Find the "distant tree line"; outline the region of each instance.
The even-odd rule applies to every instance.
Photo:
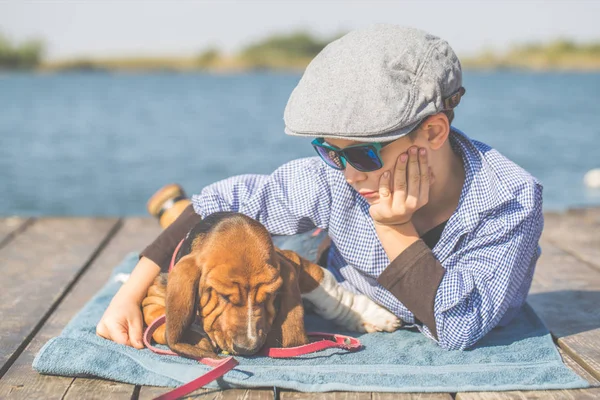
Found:
[[[41,40],[31,40],[16,44],[0,33],[0,69],[85,70],[170,70],[174,71],[207,70],[239,71],[257,69],[303,69],[328,43],[341,37],[345,33],[340,33],[329,38],[319,38],[306,31],[298,31],[285,34],[276,34],[268,36],[244,47],[235,54],[225,54],[215,47],[210,47],[193,57],[128,57],[99,59],[83,58],[44,62],[43,58],[45,47]],[[594,70],[600,70],[600,41],[588,43],[578,43],[565,38],[544,43],[530,43],[513,46],[506,52],[487,50],[473,57],[460,59],[465,67],[493,69],[504,68]]]
[[[514,68],[518,69],[549,70],[600,70],[600,41],[585,43],[579,43],[566,39],[558,39],[545,43],[527,43],[513,46],[504,53],[487,50],[472,58],[461,60],[462,64],[467,67],[476,68],[509,69]]]
[[[342,33],[328,39],[320,39],[305,31],[298,31],[287,34],[275,34],[253,43],[246,46],[235,56],[236,64],[255,69],[265,68],[294,67],[303,67],[323,49],[327,44],[343,35]],[[197,63],[200,68],[210,68],[222,64],[222,59],[226,57],[215,47],[210,47],[200,54],[197,58]]]
[[[258,42],[245,47],[241,52],[240,57],[255,67],[268,67],[274,65],[300,62],[314,58],[331,40],[325,40],[316,38],[307,32],[298,32],[287,35],[275,35]]]
[[[29,40],[17,45],[13,44],[4,35],[0,34],[0,69],[31,69],[36,67],[41,63],[44,51],[44,45],[42,41],[38,40]]]
[[[588,54],[593,55],[600,55],[600,42],[584,43],[577,43],[571,40],[565,39],[557,39],[546,44],[536,43],[531,43],[515,46],[512,51],[526,53],[543,53],[557,55],[572,53]]]

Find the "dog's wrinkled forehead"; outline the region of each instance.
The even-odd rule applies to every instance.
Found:
[[[231,226],[222,226],[221,229],[216,229],[205,236],[202,245],[202,254],[210,264],[224,264],[245,266],[252,269],[258,268],[269,262],[273,255],[274,251],[274,247],[269,235],[263,235],[255,230],[243,225],[235,225]]]
[[[263,226],[247,217],[243,218],[230,218],[213,227],[202,239],[201,250],[201,262],[205,283],[210,286],[220,286],[243,283],[248,287],[257,287],[263,285],[269,285],[273,290],[277,290],[276,286],[271,285],[279,279],[280,274],[275,251],[270,235]]]

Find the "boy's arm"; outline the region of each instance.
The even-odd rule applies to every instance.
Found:
[[[195,212],[191,203],[182,212],[173,223],[172,223],[149,245],[140,253],[140,258],[145,257],[152,261],[160,268],[160,272],[168,272],[169,265],[176,247],[179,243],[195,225],[201,221],[202,217]]]
[[[401,225],[393,225],[389,226],[376,224],[375,228],[383,248],[392,262],[380,275],[377,280],[380,285],[392,293],[407,309],[411,311],[418,320],[428,328],[434,338],[437,339],[437,331],[434,313],[434,303],[438,287],[444,275],[445,270],[427,246],[424,241],[420,240],[417,232],[413,224],[411,222]]]
[[[534,209],[526,214],[517,210],[523,205],[515,204],[512,212],[506,211],[504,215],[492,216],[466,238],[461,249],[444,261],[446,273],[440,284],[435,301],[436,322],[442,332],[438,332],[440,341],[448,348],[466,348],[473,345],[500,322],[506,311],[519,295],[523,302],[531,284],[535,267],[539,256],[539,240],[543,227],[541,187],[534,198],[535,202]]]
[[[168,226],[152,243],[141,252],[140,258],[145,257],[151,260],[160,267],[160,271],[167,272],[175,248],[191,229],[207,215],[220,211],[234,211],[243,213],[260,221],[272,234],[295,234],[318,226],[324,228],[329,216],[328,186],[322,173],[323,163],[315,157],[292,161],[282,166],[271,175],[242,175],[229,178],[208,186],[192,198],[196,208],[191,203],[173,223]]]
[[[510,305],[521,305],[530,286],[538,254],[538,243],[543,225],[541,185],[533,182],[530,186],[521,190],[522,199],[515,198],[512,204],[504,204],[487,218],[483,218],[474,229],[456,233],[463,235],[457,247],[440,264],[429,249],[421,247],[411,222],[414,212],[428,202],[430,176],[419,171],[428,171],[427,152],[421,148],[418,152],[412,146],[407,153],[399,156],[392,174],[385,172],[380,177],[379,202],[371,206],[369,211],[374,220],[377,233],[384,249],[392,262],[378,278],[378,283],[387,290],[378,295],[380,303],[385,304],[390,293],[425,324],[422,331],[438,340],[441,347],[449,349],[464,349],[474,344],[500,322]],[[422,293],[418,293],[417,287],[425,288]]]
[[[148,288],[149,288],[156,277],[160,273],[160,269],[158,265],[150,259],[145,257],[141,257],[136,266],[127,280],[119,290],[115,297],[132,301],[141,304],[142,300],[146,297]]]
[[[270,175],[242,175],[229,178],[205,187],[200,193],[192,196],[192,202],[197,213],[204,216],[220,211],[232,211],[242,213],[262,223],[272,235],[290,235],[307,231],[315,227],[327,229],[331,207],[331,193],[328,178],[329,168],[317,157],[310,157],[289,162],[280,167]]]
[[[130,276],[115,295],[103,315],[96,328],[97,335],[121,344],[130,345],[137,348],[143,348],[142,337],[142,329],[143,325],[141,309],[141,304],[154,280],[161,271],[166,272],[175,248],[179,242],[187,233],[201,218],[195,212],[190,204],[170,226],[166,229],[140,254],[140,258]]]
[[[404,318],[408,317],[418,323],[423,323],[429,330],[432,336],[437,340],[437,328],[434,313],[434,301],[439,284],[445,271],[419,236],[412,222],[414,212],[428,203],[430,186],[434,179],[430,173],[426,149],[419,149],[412,145],[407,151],[399,156],[392,171],[386,171],[380,176],[379,189],[379,201],[371,205],[369,210],[379,240],[391,263],[378,277],[378,283],[399,300],[404,309]],[[382,296],[390,298],[386,291]],[[377,299],[384,304],[386,299]]]
[[[543,225],[541,201],[541,188],[537,188],[535,209],[519,217],[510,213],[485,220],[472,232],[468,233],[460,246],[444,261],[443,272],[438,269],[442,266],[428,248],[418,249],[420,240],[399,254],[379,277],[378,282],[396,297],[426,325],[432,336],[436,335],[440,346],[449,349],[464,349],[473,345],[499,323],[514,298],[523,291],[523,285],[530,285],[534,267],[538,257],[538,243]],[[432,312],[422,308],[433,306],[434,321],[427,322],[427,317]],[[423,290],[421,294],[415,292],[418,286],[436,290]],[[406,265],[410,251],[415,258]],[[416,300],[420,300],[421,305],[414,305]]]
[[[139,349],[143,348],[142,335],[143,323],[141,309],[141,303],[153,281],[160,271],[159,267],[152,261],[144,257],[139,260],[139,261],[128,279],[114,296],[97,325],[96,330],[97,335],[120,344],[132,346]]]

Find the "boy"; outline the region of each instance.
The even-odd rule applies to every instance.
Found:
[[[317,227],[326,230],[332,242],[327,259],[327,267],[347,290],[363,293],[401,318],[407,326],[415,326],[445,349],[466,349],[474,344],[494,327],[508,323],[525,301],[539,254],[538,241],[543,227],[542,188],[536,179],[494,150],[450,126],[454,112],[463,94],[461,65],[447,42],[419,30],[388,25],[378,25],[352,32],[328,45],[310,64],[289,99],[284,115],[286,134],[316,138],[312,143],[320,156],[288,162],[269,176],[250,175],[238,176],[210,185],[192,198],[193,207],[177,220],[200,218],[217,211],[239,211],[262,222],[273,235],[295,235]],[[172,249],[178,240],[167,230],[144,253],[129,280],[117,294],[98,325],[97,334],[141,349],[141,301],[163,262],[156,249]]]

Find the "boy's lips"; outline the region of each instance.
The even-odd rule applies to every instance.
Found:
[[[370,198],[375,196],[379,193],[375,191],[365,190],[360,190],[359,193],[362,196],[366,198]]]

